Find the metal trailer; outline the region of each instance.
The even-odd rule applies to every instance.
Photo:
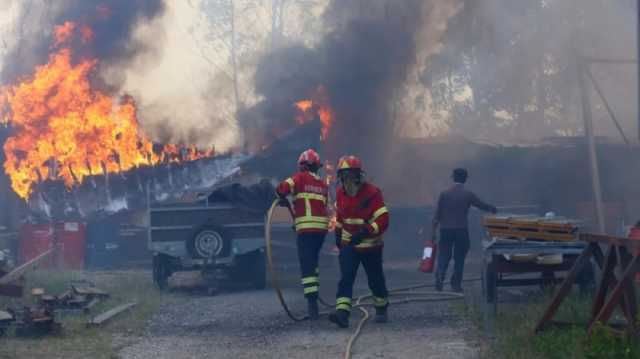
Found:
[[[209,293],[213,294],[218,290],[220,282],[227,280],[232,281],[242,281],[250,284],[257,289],[265,289],[266,279],[264,244],[264,235],[265,213],[238,206],[230,202],[210,201],[211,192],[205,194],[197,194],[193,200],[149,205],[148,247],[153,254],[153,280],[160,289],[167,289],[169,276],[175,272],[200,270],[207,284]]]

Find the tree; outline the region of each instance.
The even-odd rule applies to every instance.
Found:
[[[574,63],[576,54],[593,55],[624,53],[624,49],[611,48],[612,36],[626,38],[629,34],[629,26],[634,26],[625,15],[633,7],[630,1],[614,5],[605,0],[547,0],[519,2],[504,0],[487,0],[482,2],[466,0],[463,8],[450,23],[443,41],[444,47],[442,52],[428,59],[427,71],[423,75],[424,84],[432,88],[435,110],[444,109],[450,112],[449,125],[455,131],[465,134],[474,133],[489,139],[528,139],[561,134],[577,134],[581,129],[581,122],[575,121],[576,107],[577,77]],[[472,90],[471,101],[458,101],[467,88]]]

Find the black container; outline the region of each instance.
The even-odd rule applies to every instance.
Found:
[[[92,219],[87,223],[86,256],[86,269],[118,269],[148,266],[151,262],[151,254],[147,246],[147,229],[144,223],[137,223],[136,219],[141,217],[141,212],[123,211],[112,215],[103,215]]]

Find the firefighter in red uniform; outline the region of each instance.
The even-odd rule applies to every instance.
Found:
[[[337,189],[336,245],[340,248],[339,260],[341,273],[341,277],[336,296],[336,311],[330,315],[329,319],[340,327],[345,328],[349,326],[349,319],[352,302],[353,286],[360,263],[367,274],[369,288],[372,292],[376,314],[376,322],[383,323],[387,321],[388,294],[383,271],[383,234],[387,229],[389,221],[389,215],[380,190],[375,186],[364,181],[361,161],[354,156],[345,156],[340,159],[337,167],[338,175],[341,185]]]
[[[308,314],[310,319],[317,319],[319,314],[318,306],[319,280],[318,258],[328,229],[329,221],[327,211],[328,191],[327,184],[321,179],[317,173],[321,167],[320,157],[314,150],[310,149],[301,154],[298,160],[299,171],[278,185],[276,192],[280,199],[280,206],[290,206],[286,197],[290,195],[293,199],[293,208],[295,216],[295,227],[297,234],[297,243],[298,255],[301,269],[303,290],[308,302]]]

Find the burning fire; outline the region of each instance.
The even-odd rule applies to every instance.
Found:
[[[187,161],[213,156],[213,150],[203,152],[192,146],[167,145],[161,150],[154,150],[153,143],[140,131],[135,103],[131,97],[114,98],[103,92],[92,88],[90,80],[98,63],[97,59],[83,59],[74,64],[72,60],[73,52],[69,43],[76,35],[83,44],[93,40],[93,33],[89,27],[71,22],[66,22],[54,29],[54,42],[48,63],[37,67],[33,75],[23,79],[19,83],[0,89],[0,120],[11,127],[12,134],[4,144],[6,159],[4,166],[6,173],[10,176],[13,189],[21,198],[28,198],[36,184],[46,179],[62,179],[68,187],[81,182],[85,176],[124,171],[140,166],[169,162]]]
[[[300,112],[296,118],[296,122],[299,124],[303,124],[312,121],[316,115],[318,116],[322,125],[321,136],[321,141],[326,141],[327,139],[334,121],[335,116],[329,104],[329,99],[324,86],[319,86],[314,93],[311,100],[307,99],[296,102],[295,105]]]

